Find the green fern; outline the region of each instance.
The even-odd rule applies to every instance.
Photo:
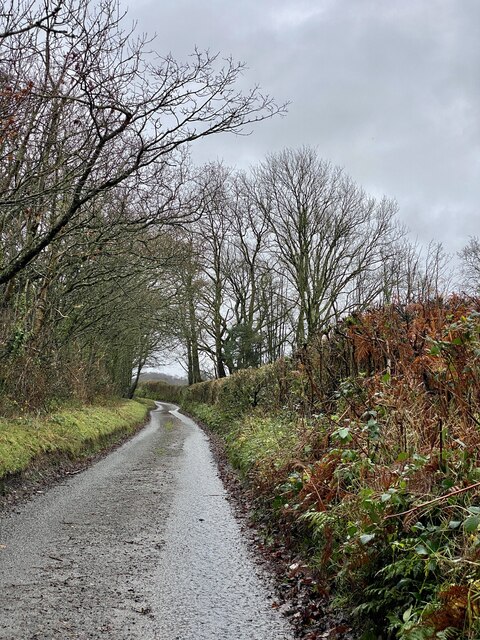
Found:
[[[334,516],[329,512],[308,511],[300,516],[299,519],[306,522],[311,530],[313,540],[318,541],[323,536],[325,527],[329,524],[335,521]]]

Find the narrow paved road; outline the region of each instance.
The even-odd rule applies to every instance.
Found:
[[[270,597],[233,516],[204,435],[194,422],[178,413],[173,405],[162,404],[152,415],[150,423],[133,439],[86,471],[67,480],[0,519],[0,636],[1,640],[285,640],[293,638],[289,627],[272,606]]]

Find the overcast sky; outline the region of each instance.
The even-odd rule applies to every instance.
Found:
[[[157,33],[155,48],[161,53],[172,52],[178,59],[185,59],[195,46],[228,55],[248,65],[242,81],[247,88],[257,83],[280,102],[291,101],[287,116],[259,124],[249,137],[215,136],[194,146],[194,159],[199,162],[222,158],[228,165],[244,167],[283,147],[316,146],[321,157],[340,165],[369,192],[397,199],[402,219],[423,244],[432,239],[443,242],[448,251],[457,252],[472,235],[480,234],[478,208],[480,189],[480,0],[160,0],[130,0],[129,16],[137,20],[140,30]]]

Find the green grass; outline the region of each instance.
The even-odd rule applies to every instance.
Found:
[[[232,462],[243,474],[247,474],[253,467],[281,467],[290,460],[292,452],[298,444],[298,433],[292,424],[276,416],[267,416],[254,414],[245,417],[235,425],[226,438],[228,454]]]
[[[226,443],[229,460],[243,475],[247,475],[254,466],[259,471],[264,468],[280,468],[290,461],[298,447],[301,434],[292,421],[275,414],[268,415],[262,410],[239,414],[231,410],[223,410],[217,405],[210,405],[202,403],[190,403],[182,407],[199,419],[211,429],[223,437]]]
[[[229,431],[230,425],[234,422],[235,418],[233,415],[228,415],[227,411],[223,411],[220,407],[197,402],[191,402],[187,403],[182,403],[182,409],[183,409],[197,418],[213,431],[220,434],[224,434]]]
[[[118,400],[99,406],[75,407],[63,408],[45,416],[27,416],[15,419],[0,419],[0,479],[24,471],[38,459],[44,456],[63,455],[75,459],[90,455],[100,450],[115,440],[131,433],[145,420],[147,413],[154,403],[131,400]]]

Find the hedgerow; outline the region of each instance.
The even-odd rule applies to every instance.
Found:
[[[242,371],[228,378],[194,385],[183,392],[182,405],[224,435],[230,457],[248,481],[265,517],[303,551],[323,586],[333,592],[333,602],[351,610],[366,638],[417,640],[432,638],[479,638],[480,630],[480,300],[453,297],[449,300],[403,306],[389,306],[347,318],[326,336],[321,336],[291,358],[263,368]]]

